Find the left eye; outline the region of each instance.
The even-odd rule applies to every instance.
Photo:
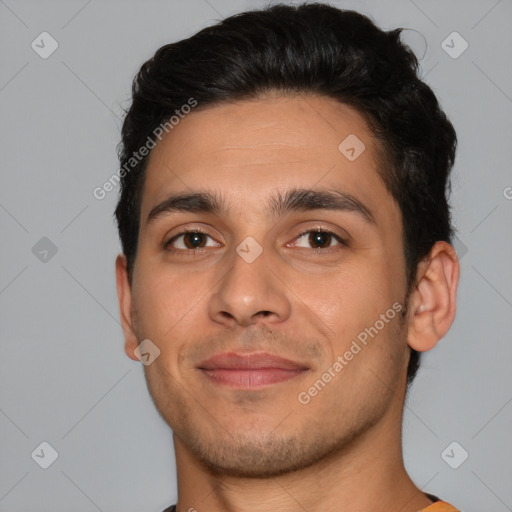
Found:
[[[312,230],[301,233],[296,240],[305,242],[306,245],[297,244],[297,246],[302,247],[310,248],[312,246],[316,249],[322,249],[332,247],[333,242],[337,242],[342,245],[347,245],[344,239],[332,232],[324,230]]]

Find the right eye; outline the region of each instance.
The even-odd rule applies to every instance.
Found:
[[[174,236],[165,243],[165,248],[173,252],[198,252],[198,249],[202,249],[206,247],[217,247],[221,245],[215,242],[211,236],[199,230],[195,230],[193,231],[188,231],[180,233]],[[208,237],[213,241],[213,245],[206,245]]]

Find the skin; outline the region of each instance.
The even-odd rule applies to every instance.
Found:
[[[432,503],[411,480],[403,465],[401,434],[409,347],[422,351],[432,349],[453,324],[459,269],[456,253],[448,243],[438,242],[418,268],[418,279],[407,301],[401,213],[378,174],[377,146],[362,116],[354,109],[328,98],[310,95],[280,96],[266,95],[255,100],[224,104],[190,113],[151,151],[143,193],[138,251],[130,284],[123,254],[115,262],[126,355],[136,361],[135,349],[142,340],[149,339],[160,349],[160,355],[144,369],[150,394],[161,416],[173,430],[178,479],[178,511],[240,512],[337,511],[362,511],[417,512]],[[251,353],[265,351],[305,364],[310,369],[296,378],[254,390],[239,390],[210,382],[196,366],[207,357],[226,351]],[[275,217],[267,207],[268,197],[295,187],[316,190],[343,190],[370,209],[375,222],[368,222],[359,212],[326,210],[290,211]],[[309,389],[365,329],[373,325],[397,302],[405,313],[390,320],[307,405],[296,397]],[[150,211],[172,194],[199,191],[222,193],[228,209],[223,213],[173,212],[146,222]],[[205,248],[187,250],[182,236],[166,248],[167,240],[194,227],[206,231]],[[350,134],[355,134],[367,147],[356,160],[350,162],[337,147]],[[345,246],[333,238],[320,248],[300,233],[321,228],[350,241]],[[250,264],[235,249],[250,235],[261,245],[262,253]]]

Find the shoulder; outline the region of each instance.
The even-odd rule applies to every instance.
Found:
[[[439,500],[429,506],[421,511],[422,512],[461,512],[456,508],[452,505],[448,503],[441,500]]]

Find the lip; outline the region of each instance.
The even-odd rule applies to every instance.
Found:
[[[309,369],[304,364],[290,360],[268,353],[262,353],[242,354],[230,352],[216,355],[200,363],[197,367],[209,380],[215,383],[242,389],[252,389],[287,381],[300,375]]]

